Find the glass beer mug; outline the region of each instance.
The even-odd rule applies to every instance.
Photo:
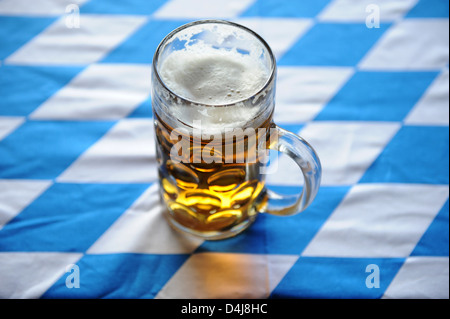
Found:
[[[204,20],[185,24],[167,35],[160,44],[154,56],[152,68],[152,101],[161,199],[167,209],[166,214],[169,224],[179,231],[213,240],[231,237],[243,231],[253,223],[260,212],[286,216],[296,214],[306,209],[318,192],[321,176],[321,165],[317,155],[311,146],[300,137],[277,126],[273,121],[275,102],[276,62],[270,47],[260,36],[248,28],[228,21]],[[270,150],[284,153],[293,159],[302,172],[304,180],[301,192],[295,196],[287,196],[274,193],[265,187],[265,176],[270,170],[268,155]]]

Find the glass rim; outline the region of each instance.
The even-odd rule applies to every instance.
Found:
[[[199,20],[187,23],[175,29],[167,35],[164,38],[159,44],[155,52],[152,62],[152,69],[156,78],[163,88],[181,100],[194,105],[201,105],[207,107],[229,107],[250,100],[250,99],[263,93],[273,80],[276,72],[276,60],[272,50],[268,43],[259,34],[247,27],[237,23],[225,20],[215,19],[206,19],[202,20]],[[263,44],[269,54],[272,65],[271,64],[270,74],[262,87],[250,96],[236,101],[232,103],[222,104],[207,104],[198,102],[184,97],[176,93],[167,86],[161,78],[156,66],[162,49],[168,41],[181,31],[196,25],[200,25],[203,24],[224,24],[239,28],[244,30],[252,35]]]

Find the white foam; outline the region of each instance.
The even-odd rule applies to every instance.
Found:
[[[220,133],[229,128],[247,127],[251,125],[257,125],[262,110],[268,110],[267,105],[273,102],[267,90],[263,89],[272,72],[272,62],[266,48],[254,36],[245,31],[229,25],[207,24],[192,26],[182,32],[171,42],[167,46],[167,50],[162,54],[158,71],[161,79],[164,83],[176,96],[170,94],[164,95],[164,102],[167,107],[165,113],[170,114],[170,118],[178,120],[170,124],[177,125],[181,123],[186,125],[187,129],[198,128],[200,122],[202,131],[213,134]],[[179,46],[184,43],[183,47]]]
[[[219,105],[232,104],[251,97],[259,91],[264,85],[268,77],[268,71],[263,64],[252,56],[247,54],[242,54],[234,50],[223,50],[216,49],[206,46],[195,46],[186,48],[171,53],[161,65],[160,72],[162,79],[166,85],[171,91],[184,98],[200,104],[215,105]]]

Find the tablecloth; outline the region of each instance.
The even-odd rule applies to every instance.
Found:
[[[445,0],[148,0],[109,1],[105,0],[0,0],[0,298],[154,298],[159,299],[322,298],[326,299],[449,298],[449,2]],[[202,19],[224,19],[246,25],[264,37],[273,49],[278,62],[278,75],[275,120],[278,125],[303,137],[317,150],[323,166],[322,185],[315,201],[305,212],[288,218],[260,214],[252,227],[237,237],[220,241],[206,241],[174,233],[163,218],[163,208],[159,202],[150,92],[151,61],[157,45],[170,31],[188,22]],[[268,176],[268,187],[282,193],[297,193],[301,185],[301,176],[292,161],[280,156],[275,173]]]

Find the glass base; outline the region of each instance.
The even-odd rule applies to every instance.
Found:
[[[230,238],[235,236],[243,232],[253,224],[256,219],[256,215],[242,223],[225,231],[205,231],[201,232],[190,229],[182,225],[173,219],[167,211],[166,213],[166,218],[170,226],[175,230],[185,235],[196,236],[194,237],[200,238],[206,240],[220,240]]]

